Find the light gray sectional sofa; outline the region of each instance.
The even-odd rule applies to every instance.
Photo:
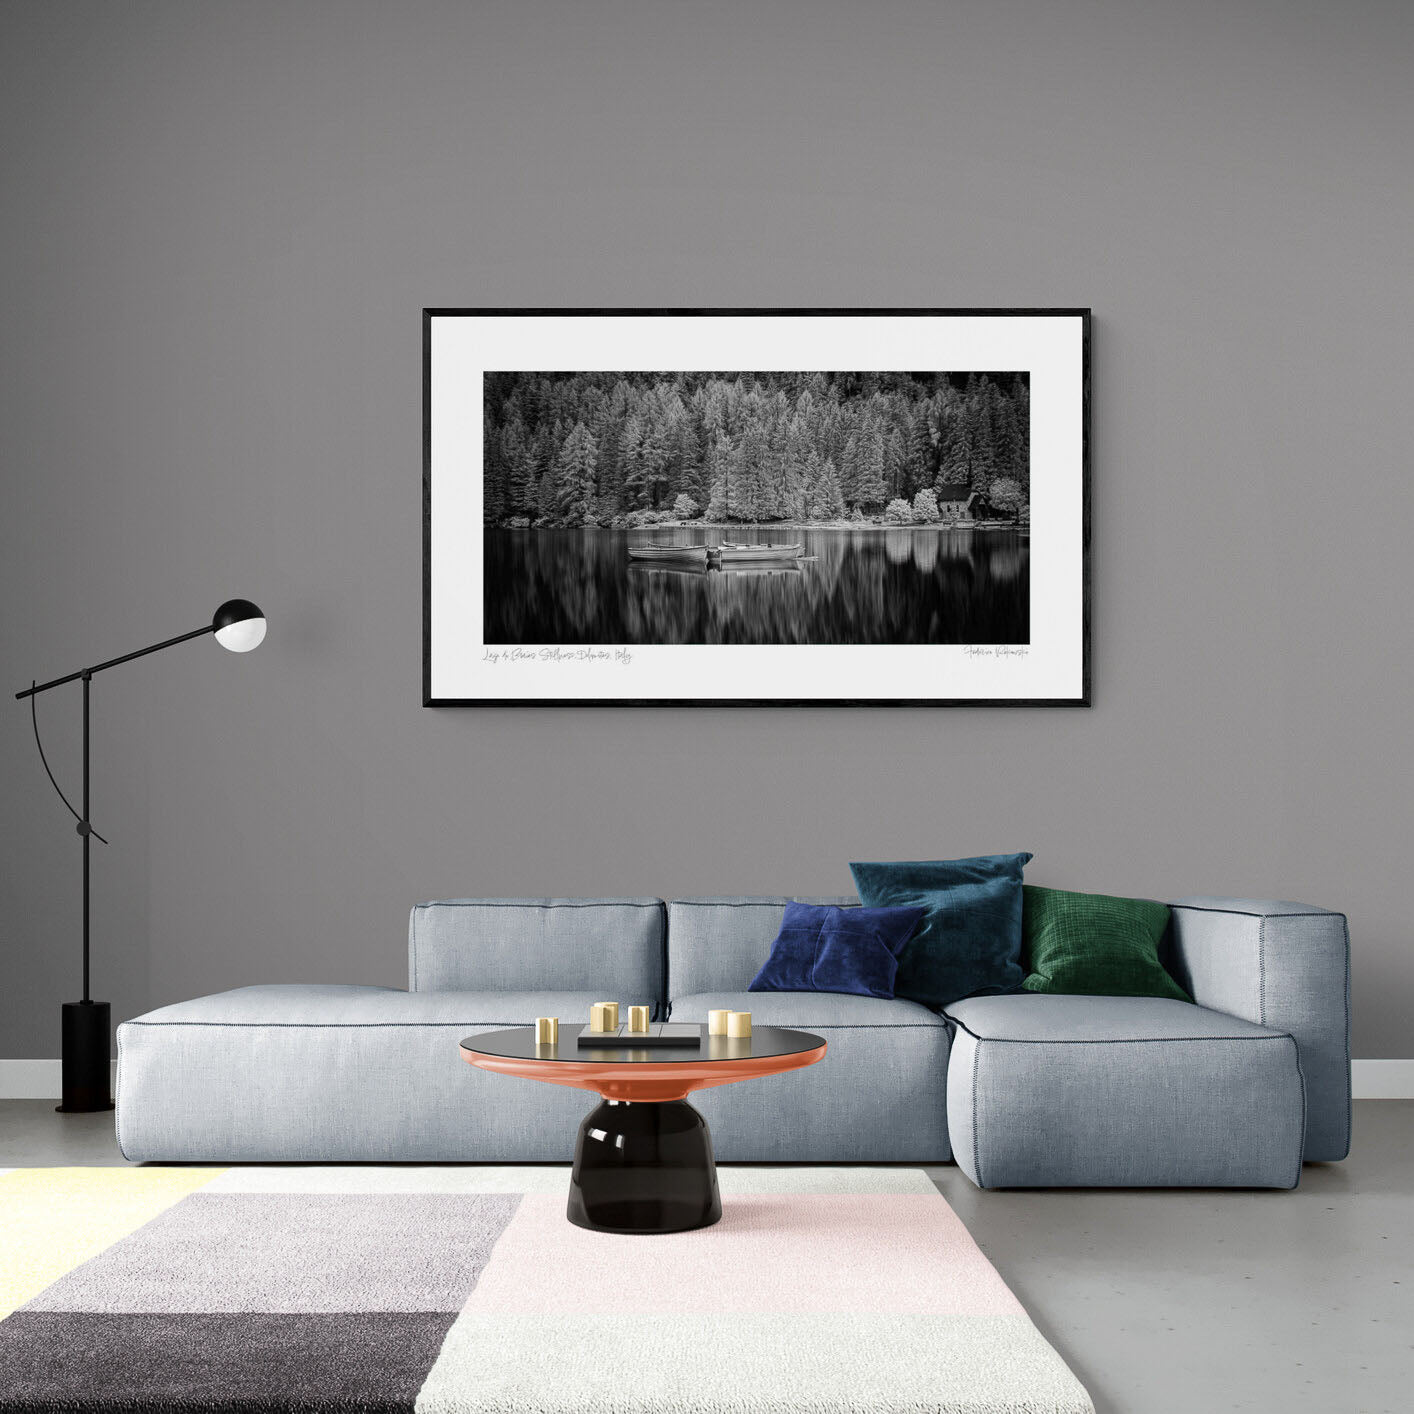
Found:
[[[759,1023],[799,1027],[824,1035],[830,1048],[823,1064],[775,1077],[697,1092],[692,1101],[708,1119],[719,1161],[930,1163],[954,1159],[979,1187],[1151,1185],[1294,1187],[1303,1160],[1339,1160],[1349,1150],[1348,939],[1343,915],[1293,904],[1195,898],[1174,904],[1169,967],[1197,1004],[1158,999],[1017,995],[968,998],[938,1013],[912,1002],[823,993],[747,993],[778,929],[787,898],[656,899],[453,900],[415,907],[409,931],[409,991],[361,986],[258,985],[166,1007],[120,1025],[117,1124],[120,1147],[130,1160],[214,1162],[567,1162],[590,1097],[574,1089],[489,1074],[464,1064],[456,1048],[460,1037],[553,1016],[583,1022],[593,1001],[649,1002],[659,1016],[698,1022],[715,1006],[750,1010]]]

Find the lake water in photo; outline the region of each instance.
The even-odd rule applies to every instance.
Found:
[[[626,529],[484,530],[485,643],[489,644],[1025,644],[1029,642],[1029,531],[865,526],[845,529],[734,526]],[[801,542],[805,560],[782,567],[709,568],[629,561],[629,545],[718,545],[724,538],[742,543]]]

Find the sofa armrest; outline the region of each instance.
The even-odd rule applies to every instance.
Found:
[[[1307,1090],[1306,1160],[1337,1160],[1348,1155],[1350,1139],[1349,958],[1348,924],[1344,914],[1287,902],[1197,897],[1173,902],[1171,966],[1197,1004],[1291,1034],[1296,1041]]]

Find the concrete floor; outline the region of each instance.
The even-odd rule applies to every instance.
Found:
[[[1220,1410],[1306,1414],[1405,1414],[1414,1409],[1414,1100],[1357,1103],[1353,1157],[1340,1165],[1308,1165],[1295,1192],[1160,1190],[979,1192],[951,1165],[927,1170],[1042,1330],[1090,1390],[1099,1414],[1219,1414]],[[109,1115],[57,1115],[50,1101],[0,1101],[0,1167],[121,1164]]]

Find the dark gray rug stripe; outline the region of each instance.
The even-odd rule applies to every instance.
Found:
[[[370,1414],[408,1414],[455,1318],[455,1312],[399,1312],[311,1314],[205,1313],[163,1314],[24,1311],[0,1321],[0,1414],[73,1414],[77,1410],[120,1414],[328,1414],[333,1410]]]

